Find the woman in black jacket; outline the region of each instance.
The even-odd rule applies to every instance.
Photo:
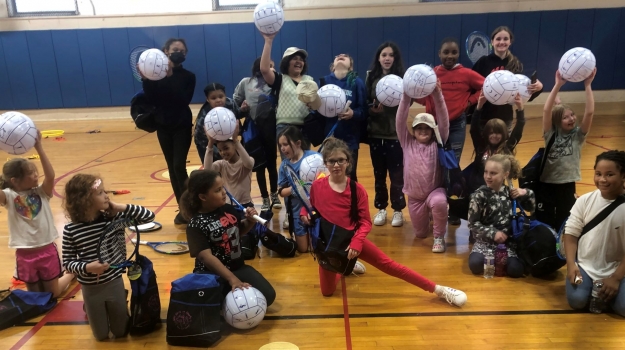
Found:
[[[169,170],[170,180],[177,202],[179,202],[188,178],[186,167],[186,161],[192,139],[192,114],[189,105],[193,97],[196,81],[195,74],[183,68],[182,64],[188,51],[184,39],[178,38],[172,38],[167,40],[162,50],[169,58],[169,69],[166,77],[161,80],[153,81],[143,78],[143,89],[149,102],[157,108],[156,121],[158,125],[157,136]],[[179,213],[174,220],[174,224],[187,224],[186,220]]]

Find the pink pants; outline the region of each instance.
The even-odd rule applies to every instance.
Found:
[[[430,212],[432,213],[433,229],[433,235],[437,238],[441,238],[445,236],[447,230],[448,210],[446,193],[443,188],[437,188],[429,194],[424,202],[408,196],[408,205],[411,221],[415,232],[415,236],[419,238],[423,238],[427,237],[429,230]]]
[[[385,254],[375,245],[366,238],[363,243],[362,251],[358,258],[366,262],[387,274],[401,279],[431,293],[434,292],[436,284],[412,270],[394,261]],[[324,296],[331,296],[335,290],[341,275],[324,269],[319,265],[319,272],[321,292]]]

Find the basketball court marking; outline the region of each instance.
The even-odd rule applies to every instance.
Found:
[[[55,310],[58,310],[58,303],[57,306],[44,316],[37,324],[18,340],[18,342],[9,349],[12,350],[19,350],[24,345],[46,324],[48,320],[55,316]],[[132,157],[113,161],[105,163],[100,163],[90,166],[86,166],[95,161],[90,161],[56,178],[54,185],[53,192],[56,197],[63,198],[56,190],[56,186],[60,180],[74,173],[90,168],[129,159],[142,158],[143,156],[139,157]],[[130,141],[94,159],[99,159],[116,151],[144,137],[149,134],[145,134]],[[77,284],[64,299],[59,302],[59,304],[66,302],[78,293],[81,288],[81,284]],[[155,215],[159,213],[176,196],[172,193],[159,207],[154,210]],[[133,231],[128,239],[134,238],[135,233]]]
[[[343,301],[343,313],[345,331],[346,345],[346,350],[352,350],[351,333],[349,318],[348,302],[346,286],[344,277],[341,277],[341,285]]]

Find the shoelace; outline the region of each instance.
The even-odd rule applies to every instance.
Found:
[[[455,297],[454,292],[457,290],[453,289],[445,289],[443,293],[446,301],[450,304],[453,305],[453,301]]]

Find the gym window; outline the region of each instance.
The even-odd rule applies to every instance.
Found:
[[[7,0],[8,17],[28,17],[51,16],[74,16],[79,14],[77,3],[77,0]]]
[[[259,3],[267,1],[265,0],[212,0],[213,6],[213,11],[241,10],[246,9],[254,9]],[[279,0],[278,3],[284,8],[284,0]]]

